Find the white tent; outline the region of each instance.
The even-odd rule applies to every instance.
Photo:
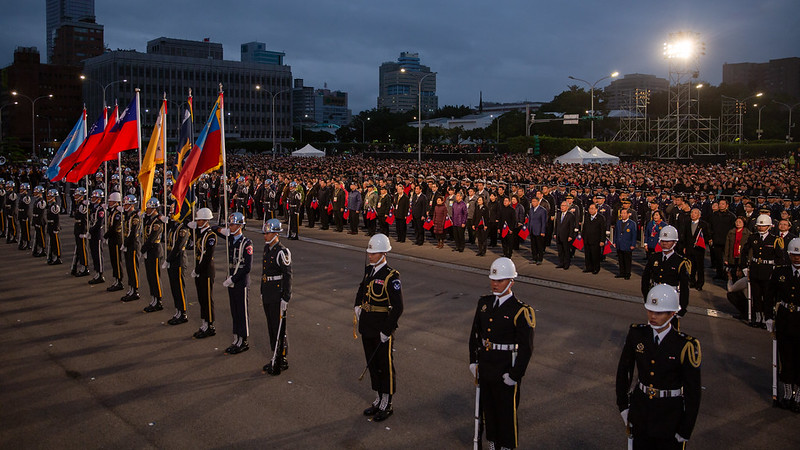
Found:
[[[588,153],[586,152],[578,146],[576,146],[567,153],[556,158],[555,161],[556,163],[565,164],[583,164],[585,159],[588,157]]]
[[[315,148],[309,144],[300,149],[293,152],[291,156],[302,157],[324,157],[325,153]]]
[[[604,152],[600,149],[595,146],[588,152],[584,163],[589,164],[593,164],[597,163],[604,164],[619,164],[620,158],[616,156],[610,155]]]

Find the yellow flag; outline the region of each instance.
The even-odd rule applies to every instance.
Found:
[[[140,183],[142,187],[143,197],[141,200],[141,208],[144,211],[147,200],[152,196],[153,183],[156,166],[164,163],[164,153],[162,131],[163,126],[166,122],[166,99],[159,112],[146,153],[142,161],[142,165],[138,177]]]

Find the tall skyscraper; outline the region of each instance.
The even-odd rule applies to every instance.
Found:
[[[47,62],[52,63],[58,30],[63,25],[74,25],[81,22],[95,24],[94,4],[94,0],[46,0],[46,32],[47,54]],[[96,55],[88,55],[87,57],[92,56]]]
[[[379,69],[379,94],[377,102],[378,109],[387,108],[392,112],[403,112],[414,111],[418,110],[419,94],[421,90],[421,99],[422,115],[426,116],[438,109],[438,98],[436,94],[436,73],[431,72],[430,67],[420,64],[419,53],[402,52],[396,62],[384,62]]]

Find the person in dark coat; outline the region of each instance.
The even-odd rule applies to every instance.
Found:
[[[409,212],[410,204],[409,196],[405,194],[404,186],[401,184],[396,185],[396,194],[394,198],[395,220],[397,236],[397,242],[406,242],[407,226],[406,218]]]
[[[534,196],[531,200],[531,207],[528,214],[529,223],[528,224],[531,239],[532,263],[541,265],[545,248],[545,240],[548,216],[546,208],[540,205],[540,199]]]
[[[709,230],[709,234],[704,236],[710,246],[711,252],[710,254],[712,266],[715,270],[714,279],[721,280],[725,280],[726,276],[724,272],[724,250],[727,236],[729,231],[734,228],[734,224],[736,217],[728,208],[728,202],[723,199],[718,202],[719,209],[711,214],[710,222],[707,223]]]
[[[465,235],[468,213],[467,215],[468,209],[467,205],[463,200],[463,195],[459,192],[455,194],[455,201],[452,208],[453,212],[452,218],[455,247],[454,251],[463,252],[465,247]]]
[[[614,277],[619,278],[630,279],[631,273],[632,257],[632,253],[635,248],[638,234],[636,222],[629,215],[629,209],[624,208],[619,210],[619,219],[616,224],[614,241],[617,248],[618,263],[620,272]]]
[[[595,274],[599,274],[602,250],[605,243],[606,237],[605,232],[607,228],[606,223],[606,216],[599,213],[597,205],[591,203],[588,208],[588,212],[583,223],[583,230],[582,235],[584,243],[585,263],[584,273],[591,272]]]
[[[413,196],[411,200],[411,210],[415,233],[415,240],[414,244],[419,246],[423,245],[425,237],[425,231],[423,227],[423,222],[426,220],[428,203],[427,196],[422,191],[421,185],[417,185]]]
[[[484,256],[487,248],[487,231],[489,220],[489,211],[485,204],[484,196],[476,196],[476,205],[473,218],[472,219],[473,224],[472,226],[475,231],[478,249],[477,256]]]
[[[701,292],[704,284],[704,274],[705,266],[704,262],[708,236],[713,235],[707,222],[701,219],[701,211],[696,208],[691,210],[691,222],[689,226],[690,238],[687,240],[686,253],[692,264],[692,269],[690,275],[690,287],[693,287]]]
[[[433,227],[433,231],[438,241],[437,248],[443,248],[445,235],[445,222],[447,218],[447,209],[444,203],[444,197],[438,196],[436,199],[436,204],[434,207],[432,215]]]
[[[489,196],[489,201],[487,206],[489,217],[489,222],[487,226],[487,231],[490,247],[496,247],[497,243],[497,239],[500,207],[503,205],[498,201],[496,193],[491,192]]]
[[[511,204],[509,197],[503,197],[503,206],[500,207],[499,216],[498,227],[500,231],[503,251],[503,255],[508,258],[512,258],[514,241],[516,234],[514,231],[516,229],[517,221],[517,214],[514,208]]]
[[[555,232],[559,259],[559,263],[555,268],[562,268],[568,271],[571,261],[571,247],[578,230],[577,218],[570,212],[568,203],[564,200],[560,206],[560,210],[556,215],[556,219]]]
[[[795,412],[800,412],[800,311],[798,307],[800,303],[800,239],[795,238],[787,244],[789,264],[776,268],[770,278],[768,292],[766,299],[768,306],[769,318],[767,322],[768,331],[774,331],[777,342],[777,348],[780,362],[778,378],[783,387],[783,394],[777,405]],[[773,328],[772,310],[777,305]]]

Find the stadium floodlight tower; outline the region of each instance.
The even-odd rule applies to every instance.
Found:
[[[692,104],[692,93],[699,77],[699,58],[705,54],[705,45],[700,39],[699,33],[686,31],[669,34],[669,40],[663,45],[663,55],[669,64],[669,100],[667,117],[658,120],[656,125],[657,137],[657,157],[665,159],[688,159],[694,156],[718,153],[718,143],[714,144],[714,136],[718,128],[711,119],[701,118]],[[716,152],[712,147],[716,145]]]

